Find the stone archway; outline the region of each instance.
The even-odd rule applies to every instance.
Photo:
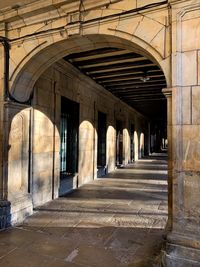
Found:
[[[19,36],[16,37],[15,31],[9,31],[10,55],[9,92],[13,99],[22,104],[29,102],[36,82],[41,75],[53,64],[67,55],[76,52],[81,52],[96,48],[109,47],[114,47],[126,49],[144,55],[160,67],[164,73],[168,87],[171,81],[170,62],[170,48],[168,45],[169,34],[167,21],[168,11],[164,6],[162,12],[160,10],[150,13],[147,17],[139,13],[135,18],[135,14],[123,15],[117,15],[109,19],[100,18],[90,22],[90,15],[82,22],[79,21],[79,13],[70,15],[68,23],[63,25],[63,21],[58,18],[44,26],[42,32],[38,27],[33,34],[29,26],[25,26]]]
[[[110,20],[104,21],[96,21],[88,23],[76,23],[76,21],[64,27],[62,25],[58,30],[53,28],[49,31],[40,34],[21,37],[10,41],[11,46],[10,57],[10,93],[19,101],[25,102],[29,97],[34,84],[38,78],[48,67],[61,58],[71,53],[84,51],[93,48],[98,48],[106,46],[125,48],[146,56],[160,66],[165,75],[168,87],[171,87],[170,54],[170,48],[168,42],[169,34],[168,25],[164,22],[168,15],[167,10],[163,10],[160,16],[159,12],[149,14],[148,18],[141,15],[128,17],[121,16],[117,21]],[[135,26],[130,27],[131,24]]]
[[[65,56],[76,52],[82,52],[93,49],[97,49],[107,47],[112,47],[121,48],[136,52],[144,55],[149,58],[158,65],[163,68],[164,73],[167,80],[169,83],[170,77],[168,71],[169,68],[166,63],[165,58],[164,60],[158,51],[157,51],[145,42],[135,37],[134,40],[139,40],[140,44],[142,44],[142,47],[135,43],[125,39],[118,37],[110,35],[98,34],[90,34],[92,35],[80,36],[72,36],[63,41],[59,41],[49,45],[46,43],[43,45],[47,47],[45,47],[38,52],[34,50],[35,55],[30,54],[25,56],[25,57],[18,66],[13,72],[11,76],[10,87],[11,85],[10,91],[11,95],[19,102],[24,102],[28,101],[31,96],[34,89],[35,84],[41,75],[53,64],[61,59]],[[147,47],[146,51],[144,47]],[[47,195],[50,195],[49,191]],[[42,201],[38,204],[42,204]],[[151,50],[152,54],[149,52]],[[38,173],[38,178],[40,175]]]
[[[168,99],[168,135],[173,143],[169,144],[169,149],[174,156],[170,159],[170,172],[173,177],[173,227],[173,232],[169,239],[170,245],[168,253],[168,265],[182,263],[187,265],[199,259],[199,200],[198,196],[199,182],[199,154],[198,150],[199,140],[199,116],[200,112],[198,102],[200,92],[199,87],[200,83],[199,74],[199,40],[197,32],[199,31],[199,0],[180,0],[158,1],[153,7],[148,5],[148,10],[136,11],[135,7],[151,1],[142,1],[142,4],[138,1],[118,0],[99,0],[97,4],[92,1],[86,0],[84,8],[79,5],[78,1],[68,4],[64,0],[54,1],[59,4],[52,5],[52,1],[44,0],[42,5],[37,5],[37,1],[27,7],[15,7],[16,9],[8,9],[2,17],[1,35],[9,37],[10,49],[10,71],[9,76],[10,82],[9,86],[11,95],[19,101],[23,102],[27,101],[39,76],[54,62],[74,49],[82,50],[94,45],[93,41],[87,38],[95,36],[95,43],[125,45],[134,50],[145,54],[160,65],[165,74],[168,88],[164,91]],[[7,133],[0,135],[2,151],[0,157],[2,160],[5,151],[5,160],[1,162],[5,170],[7,166]],[[0,111],[2,115],[6,111],[1,123],[1,129],[9,128],[9,110],[2,101],[3,107]],[[6,198],[7,187],[5,178],[5,185],[2,177],[0,185],[1,200]],[[3,89],[3,71],[0,75],[0,84]],[[7,172],[3,169],[2,176],[6,176]],[[0,63],[3,70],[3,55]],[[3,54],[3,46],[1,46],[1,56]],[[83,43],[76,42],[82,38]],[[129,7],[124,5],[129,2]],[[173,114],[169,111],[173,109]]]

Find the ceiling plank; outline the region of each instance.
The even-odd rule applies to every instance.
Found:
[[[152,97],[148,96],[150,97],[144,97],[146,96],[142,97],[139,97],[131,98],[128,100],[129,102],[132,101],[132,102],[137,101],[135,102],[142,101],[148,101],[152,100],[156,101],[161,100],[165,100],[165,97],[159,96],[160,95]]]
[[[120,81],[135,80],[140,78],[143,77],[142,72],[137,74],[121,75],[122,76],[116,75],[115,78],[108,78],[110,79],[106,78],[96,79],[95,77],[95,79],[98,83],[102,83],[106,84],[111,83],[116,81]],[[151,79],[152,78],[161,78],[165,79],[165,76],[161,73],[162,74],[149,75],[147,76]]]
[[[112,64],[112,63],[109,65],[103,67],[99,66],[101,67],[90,66],[92,67],[82,66],[78,67],[82,70],[86,70],[84,71],[88,72],[92,71],[96,69],[97,71],[102,70],[106,70],[110,69],[109,70],[121,68],[125,67],[125,68],[129,67],[133,67],[134,68],[140,66],[140,67],[144,66],[142,67],[151,66],[156,66],[156,64],[151,62],[151,61],[147,59],[145,60],[133,62],[123,63],[119,63],[115,64],[117,63]]]
[[[106,86],[105,88],[109,90],[116,91],[119,89],[123,89],[125,91],[127,89],[143,88],[147,88],[147,91],[149,87],[150,88],[161,86],[160,87],[162,90],[166,85],[166,83],[164,82],[158,82],[154,84],[150,84],[152,85],[146,83],[142,85],[143,84],[138,83],[138,84],[131,85],[133,84],[127,85],[120,85],[112,87],[113,86]]]
[[[109,47],[102,47],[104,48],[90,50],[72,54],[65,57],[64,59],[77,68],[84,74],[88,76],[107,90],[117,97],[142,113],[147,115],[156,117],[163,116],[163,111],[164,109],[166,114],[166,105],[162,105],[166,103],[166,99],[162,92],[162,88],[166,87],[166,82],[164,74],[158,65],[144,56],[125,49]],[[140,79],[146,75],[151,79],[145,82]]]
[[[120,52],[124,51],[124,49],[113,47],[105,47],[103,48],[95,49],[81,52],[75,53],[70,54],[63,58],[66,60],[72,59],[75,58],[84,58],[93,56],[98,55],[103,55],[108,54],[112,52]]]
[[[93,55],[89,55],[84,57],[77,57],[73,58],[73,62],[74,61],[78,63],[86,60],[93,60],[102,59],[106,57],[113,57],[114,59],[114,56],[123,55],[129,54],[131,52],[128,50],[118,50],[116,51],[111,51],[104,54],[98,53]],[[132,51],[131,53],[133,53]]]
[[[89,68],[105,66],[113,66],[115,62],[115,64],[131,63],[134,62],[146,61],[148,60],[144,57],[140,56],[141,57],[132,57],[116,60],[118,59],[112,60],[99,62],[99,60],[95,60],[94,62],[94,60],[89,63],[85,64],[74,63],[77,67],[82,69]]]
[[[95,79],[108,79],[112,77],[124,76],[129,75],[139,74],[143,74],[147,69],[145,66],[144,69],[141,68],[137,70],[138,69],[132,68],[134,69],[124,70],[120,70],[114,71],[110,73],[105,73],[95,74],[94,72],[93,77]],[[148,74],[151,73],[164,73],[157,67],[159,66],[150,66],[152,67],[148,67]]]
[[[125,80],[113,82],[107,83],[101,82],[100,84],[107,87],[110,87],[115,86],[113,87],[120,85],[127,85],[129,84],[136,85],[134,84],[139,85],[137,84],[146,85],[151,85],[152,83],[156,84],[154,83],[158,83],[160,82],[165,83],[165,79],[160,79],[160,77],[158,78],[153,79],[153,78],[145,82],[139,79],[135,79],[134,81],[132,80]]]
[[[149,91],[145,89],[136,90],[126,91],[119,91],[121,90],[114,92],[113,93],[113,94],[124,95],[126,96],[138,94],[149,93],[156,93],[160,92],[161,93],[160,87],[156,88],[158,89],[149,90]]]
[[[80,66],[85,65],[91,65],[97,63],[107,63],[124,60],[131,59],[137,59],[141,58],[148,59],[145,57],[132,52],[127,53],[123,54],[119,52],[117,52],[121,54],[116,55],[116,53],[112,56],[106,54],[100,58],[96,57],[98,56],[98,54],[96,55],[91,59],[85,59],[84,61],[83,57],[81,61],[76,59],[76,58],[69,59],[70,62],[75,63]]]
[[[90,75],[102,73],[111,73],[117,71],[123,72],[123,71],[125,72],[129,70],[129,71],[135,69],[138,71],[138,69],[146,70],[148,68],[154,67],[158,68],[154,63],[150,63],[144,64],[143,62],[143,65],[133,65],[127,66],[127,64],[123,66],[119,66],[118,64],[118,66],[114,68],[115,67],[109,68],[102,68],[104,67],[95,70],[89,69],[84,70],[86,74]]]

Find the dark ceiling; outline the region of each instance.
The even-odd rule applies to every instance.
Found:
[[[124,49],[114,48],[100,48],[102,49],[90,50],[86,52],[74,53],[67,56],[64,59],[72,64],[80,70],[81,72],[90,77],[95,81],[117,97],[149,118],[157,120],[166,120],[166,100],[161,90],[166,87],[166,81],[163,73],[157,64],[154,63],[146,57]]]

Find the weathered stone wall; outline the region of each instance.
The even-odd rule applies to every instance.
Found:
[[[200,94],[200,88],[199,69],[200,65],[199,56],[200,43],[199,39],[200,29],[200,5],[199,1],[171,1],[172,7],[171,17],[172,21],[172,83],[171,96],[169,96],[169,90],[167,90],[169,111],[168,118],[168,123],[169,127],[168,136],[171,136],[172,143],[170,148],[171,154],[171,158],[169,164],[172,177],[172,183],[170,193],[172,197],[170,201],[172,210],[172,233],[168,235],[169,245],[167,248],[167,257],[166,266],[199,266],[200,254],[200,244],[199,240],[200,234],[200,200],[199,196],[200,186],[200,175],[199,171],[200,163],[199,144],[200,140],[199,129],[200,104],[199,106]]]
[[[8,165],[8,199],[12,202],[11,209],[12,217],[11,219],[13,223],[19,221],[31,211],[32,211],[32,205],[30,197],[28,194],[29,167],[29,134],[30,112],[30,108],[24,109],[19,112],[19,108],[18,105],[12,105],[9,109],[9,121],[11,121],[9,136]]]
[[[87,50],[91,47],[94,49],[105,45],[119,47],[131,50],[145,55],[160,65],[164,72],[168,84],[170,87],[170,27],[168,9],[166,4],[138,12],[133,10],[146,5],[152,4],[150,0],[140,1],[119,0],[107,1],[101,0],[97,2],[89,0],[84,1],[84,7],[80,7],[79,1],[68,2],[64,1],[59,1],[56,6],[46,0],[41,5],[36,1],[27,6],[19,8],[13,8],[2,10],[2,15],[0,15],[0,36],[6,32],[6,36],[10,39],[10,90],[15,98],[20,101],[24,101],[28,99],[31,94],[34,84],[41,74],[51,65],[69,53]],[[163,1],[158,0],[154,2],[158,4]],[[132,12],[128,13],[123,12],[127,10]]]
[[[116,130],[116,119],[123,121],[123,164],[127,164],[130,159],[130,122],[135,123],[135,130],[138,136],[146,130],[144,127],[146,120],[143,116],[106,91],[90,79],[82,74],[77,70],[63,60],[61,60],[48,69],[39,79],[36,83],[33,102],[32,131],[32,184],[33,204],[36,206],[52,199],[52,186],[54,186],[54,197],[58,197],[60,161],[59,163],[60,140],[59,136],[60,126],[60,119],[61,95],[80,104],[79,142],[78,182],[79,186],[92,180],[97,177],[97,133],[98,111],[106,113],[107,117],[107,168],[108,172],[113,171],[115,166]],[[136,160],[143,155],[140,148],[139,142],[135,141],[135,151],[137,151]]]

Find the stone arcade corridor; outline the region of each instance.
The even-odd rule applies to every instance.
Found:
[[[0,0],[0,229],[5,229],[0,234],[0,266],[100,266],[157,266],[153,262],[159,260],[160,250],[163,250],[162,257],[163,267],[200,267],[200,261],[200,79],[200,0],[13,0]],[[166,179],[166,163],[152,160],[140,161],[145,156],[167,149],[168,153],[168,187]],[[60,197],[75,188],[79,189],[66,197]],[[135,166],[126,164],[139,161]],[[110,174],[105,178],[98,178],[105,174]],[[164,231],[168,220],[166,237]],[[116,166],[122,167],[115,172]]]
[[[57,267],[68,266],[77,267],[81,266],[102,267],[138,266],[146,267],[155,266],[160,260],[160,254],[164,240],[167,217],[167,166],[166,157],[160,154],[155,157],[150,157],[139,161],[124,168],[120,168],[104,177],[96,180],[63,197],[50,202],[38,208],[33,215],[27,218],[23,224],[17,227],[11,228],[1,233],[0,246],[0,266],[13,267],[20,267],[24,266],[35,267],[48,267],[52,266]]]

